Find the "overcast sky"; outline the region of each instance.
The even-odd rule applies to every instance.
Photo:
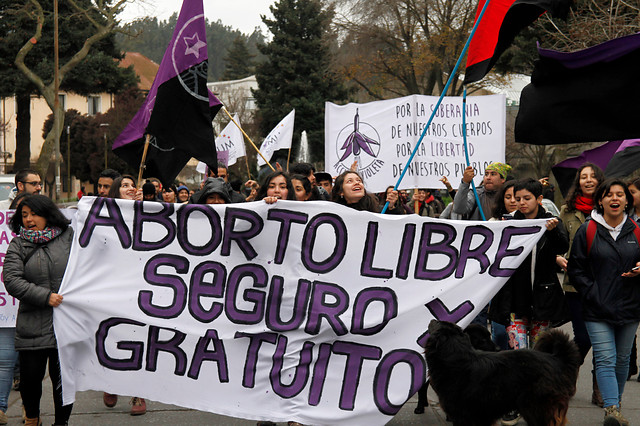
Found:
[[[204,4],[205,16],[211,21],[216,21],[221,20],[224,25],[230,26],[246,34],[251,34],[256,26],[260,26],[266,35],[267,30],[260,18],[262,14],[272,17],[269,6],[275,3],[275,0],[204,0]],[[121,16],[125,22],[138,18],[146,16],[155,16],[162,20],[169,18],[174,12],[178,12],[182,4],[181,0],[144,0],[133,4],[129,4]]]

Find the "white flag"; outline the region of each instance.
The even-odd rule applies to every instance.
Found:
[[[270,160],[275,151],[281,149],[291,148],[293,133],[294,129],[295,109],[294,109],[270,132],[263,142],[260,148],[261,152],[267,160]],[[258,154],[258,166],[264,166],[266,163]]]
[[[228,154],[228,161],[227,166],[230,166],[236,163],[237,159],[246,155],[243,135],[238,126],[240,125],[239,119],[236,113],[233,118],[238,125],[231,121],[229,123],[216,138],[215,141],[216,148],[219,156],[222,151],[226,151]]]

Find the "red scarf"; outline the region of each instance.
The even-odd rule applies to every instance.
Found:
[[[426,204],[428,204],[434,201],[434,197],[433,195],[429,195],[431,196],[423,202]]]
[[[593,199],[580,195],[576,198],[575,204],[575,208],[579,211],[580,211],[586,215],[590,214],[593,209],[594,203]]]

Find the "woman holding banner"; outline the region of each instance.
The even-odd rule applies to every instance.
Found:
[[[262,200],[269,204],[272,204],[276,202],[280,199],[296,201],[296,195],[290,178],[288,174],[282,171],[275,171],[265,176],[263,184],[259,188],[256,198],[257,201]]]
[[[108,197],[111,198],[122,199],[137,200],[141,201],[143,196],[142,189],[137,189],[134,177],[129,175],[124,175],[114,180],[109,192]]]
[[[367,211],[376,213],[380,213],[382,209],[375,195],[368,192],[365,189],[362,177],[355,171],[347,171],[337,176],[332,191],[332,201],[360,211]],[[386,199],[389,203],[388,213],[392,214],[404,214],[404,210],[398,201],[398,191],[388,191]]]
[[[108,195],[111,198],[119,199],[136,200],[141,201],[143,197],[142,189],[137,189],[136,186],[134,177],[130,175],[122,175],[122,176],[114,180]],[[130,401],[131,407],[130,415],[134,416],[146,414],[146,402],[144,398],[132,397]],[[112,408],[117,404],[118,395],[105,392],[103,395],[103,402],[107,407]]]
[[[20,370],[20,391],[26,415],[25,425],[40,425],[40,400],[42,392],[42,383],[48,363],[49,373],[53,386],[55,413],[55,425],[66,425],[72,410],[72,404],[62,406],[62,386],[58,352],[53,326],[53,309],[62,304],[63,298],[58,292],[68,260],[73,234],[68,221],[56,206],[48,197],[41,195],[28,195],[20,204],[10,222],[11,228],[17,235],[11,242],[6,253],[3,272],[5,285],[9,294],[20,300],[16,326],[15,348],[19,352]]]

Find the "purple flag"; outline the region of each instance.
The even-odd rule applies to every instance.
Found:
[[[142,157],[146,134],[151,135],[144,177],[158,177],[164,185],[170,185],[187,162],[193,157],[207,164],[217,165],[217,160],[212,123],[213,118],[221,106],[220,101],[206,87],[208,61],[203,4],[202,0],[184,0],[172,39],[167,48],[152,86],[143,105],[128,125],[113,143],[113,151],[133,167],[138,168]]]
[[[621,177],[629,174],[640,167],[640,139],[633,139],[621,141],[611,141],[590,150],[586,150],[578,156],[567,159],[551,167],[561,190],[562,194],[566,197],[578,169],[585,163],[592,163],[601,168],[604,172],[606,177]]]
[[[637,105],[640,94],[637,71],[640,67],[640,33],[618,38],[589,48],[569,53],[539,49],[540,58],[535,65],[530,84],[522,90],[519,110],[515,125],[515,140],[521,142],[542,145],[634,139],[640,137],[640,122],[637,118]]]

